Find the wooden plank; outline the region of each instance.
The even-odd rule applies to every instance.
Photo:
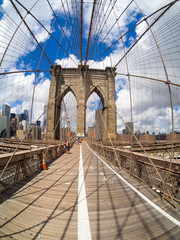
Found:
[[[47,171],[43,171],[30,180],[25,180],[7,190],[3,195],[0,207],[0,236],[3,240],[3,236],[8,235],[5,239],[33,239],[33,237],[44,239],[77,239],[77,224],[78,208],[77,204],[78,196],[79,149],[79,144],[75,144],[71,150],[71,154],[65,154],[52,163],[49,167]],[[82,144],[82,153],[87,201],[88,207],[92,239],[150,239],[155,238],[162,239],[167,236],[170,239],[178,239],[177,237],[180,233],[179,227],[177,226],[153,208],[124,183],[93,154],[87,147],[85,141]],[[129,175],[121,171],[121,175],[152,201],[176,218],[180,219],[179,213],[165,201],[161,201],[159,197],[153,190],[142,184],[132,177],[129,180]]]

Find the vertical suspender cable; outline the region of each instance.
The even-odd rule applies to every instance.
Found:
[[[23,21],[25,25],[36,42],[40,48],[43,52],[50,64],[50,65],[54,65],[53,64],[46,53],[45,52],[41,46],[39,42],[36,38],[35,36],[29,27],[25,20],[22,16],[21,14],[12,0],[10,0],[10,1],[18,14]]]
[[[82,37],[83,23],[83,0],[81,0],[81,26],[80,31],[81,29],[80,38],[80,56],[81,66],[82,64]]]
[[[96,0],[94,0],[92,12],[90,25],[89,32],[88,40],[86,52],[86,57],[85,62],[87,62],[89,49],[89,45],[91,37],[92,25],[94,16],[94,12],[96,4]]]
[[[169,93],[170,103],[171,109],[171,113],[172,131],[171,148],[171,155],[169,167],[169,173],[166,184],[168,181],[170,176],[170,172],[172,165],[172,160],[174,157],[174,118],[173,103],[171,89],[169,82],[170,82],[169,77],[167,71],[167,70],[164,59],[162,54],[158,43],[150,25],[145,17],[144,13],[142,11],[139,7],[135,0],[133,0],[136,5],[141,13],[147,24],[148,28],[149,29],[151,33],[157,48],[159,55],[160,56],[164,71],[166,77],[166,81],[165,83],[167,84]],[[168,9],[176,3],[177,2],[173,2],[172,5],[166,8]]]

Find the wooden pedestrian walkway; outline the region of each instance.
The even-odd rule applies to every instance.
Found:
[[[180,214],[164,200],[161,200],[159,196],[152,190],[137,181],[124,172],[117,174],[101,161],[89,148],[85,141],[81,144],[75,144],[71,150],[70,154],[65,154],[49,165],[47,170],[42,171],[36,174],[33,179],[25,180],[8,189],[7,191],[0,195],[0,239],[15,239],[19,240],[38,239],[48,240],[65,239],[71,240],[76,239],[80,240],[93,239],[109,239],[129,239],[180,239]],[[165,212],[169,214],[166,217]]]

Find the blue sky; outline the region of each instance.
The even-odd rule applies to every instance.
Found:
[[[95,55],[94,54],[88,63],[92,68],[104,68],[107,66],[114,66],[123,55],[123,49],[121,40],[114,44],[110,52],[108,49],[103,56],[101,52],[106,49],[118,39],[120,35],[119,30],[119,25],[121,29],[121,33],[125,33],[142,19],[142,15],[134,3],[129,6],[127,10],[122,15],[118,22],[109,33],[107,37],[107,33],[115,21],[115,14],[119,17],[123,10],[131,1],[123,0],[121,2],[117,1],[114,8],[115,13],[111,12],[107,22],[102,29],[101,35],[97,36],[99,45],[106,35],[106,39],[98,50],[93,48]],[[0,68],[1,72],[23,70],[33,70],[37,69],[40,58],[42,52],[33,39],[26,27],[22,24],[21,29],[12,42],[12,47],[9,51]],[[134,114],[136,121],[136,128],[143,128],[141,123],[148,122],[144,125],[144,129],[150,128],[154,131],[153,121],[158,118],[161,119],[162,115],[166,118],[166,129],[170,128],[169,117],[169,97],[157,107],[154,103],[153,117],[151,125],[145,116],[145,108],[150,110],[152,98],[146,94],[147,89],[151,89],[152,94],[156,94],[157,84],[144,82],[131,77],[133,89],[133,98]],[[19,113],[31,108],[31,99],[36,73],[21,73],[4,77],[2,83],[4,87],[0,93],[1,97],[1,104],[6,103],[11,104],[12,111]],[[77,67],[72,60],[79,63],[79,57],[71,51],[69,45],[64,37],[57,21],[53,26],[51,33],[58,42],[61,41],[61,44],[68,54],[67,54],[60,48],[58,53],[58,43],[51,37],[46,41],[48,35],[44,29],[29,15],[26,20],[33,33],[38,40],[42,48],[46,43],[45,51],[52,63],[55,64],[57,51],[57,63],[61,63],[62,67]],[[152,43],[149,44],[150,35],[146,34],[136,47],[127,55],[129,63],[129,68],[132,74],[142,75],[157,78],[165,78],[158,75],[162,70],[158,70],[148,72],[150,68],[155,69],[158,67],[154,65],[153,59],[157,59],[157,51]],[[50,73],[45,71],[38,74],[33,115],[34,120],[42,114],[43,106],[47,104],[50,81]],[[124,76],[116,76],[116,99],[118,111],[124,116],[125,121],[129,121],[129,97],[128,79]],[[20,21],[19,17],[9,1],[5,0],[2,6],[7,13],[3,15],[9,22],[5,25],[0,14],[0,27],[9,29],[9,37],[4,40],[3,34],[0,35],[0,41],[4,42],[0,50],[0,59],[13,31],[17,28]],[[32,12],[41,23],[50,31],[52,25],[54,20],[54,16],[47,2],[40,0],[34,8]],[[92,1],[88,1],[84,6],[83,29],[83,61],[85,60],[87,41],[92,9]],[[137,4],[140,6],[143,13],[147,16],[169,2],[165,0],[149,2],[142,0],[136,0]],[[58,1],[50,1],[55,11],[67,37],[71,43],[71,37],[75,26],[70,31],[64,14]],[[136,40],[147,26],[144,22],[125,35],[123,39],[125,46],[125,52]],[[177,4],[167,16],[163,18],[163,21],[159,21],[157,25],[153,30],[158,33],[158,29],[178,11],[179,5]],[[39,69],[50,70],[50,63],[44,55],[40,64]],[[94,116],[93,106],[97,105],[96,100],[92,100],[89,104],[88,109],[91,116],[88,124],[92,123],[92,119]],[[126,73],[125,59],[117,67],[117,73]],[[174,100],[177,115],[179,118],[179,108],[178,106],[179,96],[178,91],[174,93],[174,99],[178,99],[176,104]],[[30,10],[35,1],[20,1]],[[14,2],[24,17],[26,13],[15,0]],[[117,120],[120,132],[123,128],[123,123]],[[163,94],[159,93],[160,100],[156,101],[155,96],[153,102],[161,102]],[[101,18],[96,26],[100,28],[100,24],[103,19],[103,11]],[[75,53],[78,48],[77,44],[74,44],[73,49]],[[10,24],[10,16],[15,23]],[[135,93],[141,89],[141,94]],[[160,121],[155,126],[161,126]],[[25,80],[23,84],[18,82]],[[163,112],[166,105],[166,113]],[[105,8],[109,5],[107,1]],[[72,23],[75,20],[71,17]],[[154,21],[152,17],[149,21]],[[174,74],[178,76],[178,72]],[[3,0],[0,0],[1,5]],[[166,92],[168,94],[166,90],[161,90]],[[160,127],[156,129],[159,131]]]

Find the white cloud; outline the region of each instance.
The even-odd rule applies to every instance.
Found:
[[[149,129],[158,131],[171,128],[171,120],[170,99],[167,85],[160,83],[156,83],[147,79],[142,79],[130,77],[133,103],[133,119],[136,129]],[[180,47],[179,31],[180,28],[179,21],[173,25],[173,19],[176,15],[178,21],[180,3],[178,2],[151,28],[160,48],[167,70],[170,82],[179,83],[180,72],[179,65]],[[166,77],[158,49],[150,31],[148,31],[136,45],[127,55],[128,67],[130,74],[139,75],[151,78],[155,78],[166,81]],[[2,91],[0,88],[0,95],[1,101],[7,101],[14,103],[21,98],[22,103],[13,108],[18,112],[26,108],[30,109],[32,95],[33,83],[35,77],[34,73],[26,75],[22,73],[17,75],[7,75],[5,79],[1,77]],[[18,30],[4,59],[1,68],[2,73],[6,69],[10,71],[18,69],[17,64],[18,62],[19,69],[30,68],[34,66],[26,66],[21,58],[36,49],[36,43],[23,23],[20,30]],[[21,20],[8,0],[4,0],[2,7],[10,15],[13,20],[10,25],[6,23],[3,17],[0,21],[0,40],[1,44],[0,51],[0,60],[4,51],[13,34],[11,27],[16,29]],[[121,75],[116,78],[117,104],[117,109],[119,113],[126,121],[130,121],[130,100],[128,82],[128,78]],[[121,33],[126,33],[128,24],[132,25],[137,21],[136,18],[139,11],[134,1],[125,12],[111,31],[105,41],[106,47],[114,42],[120,36],[119,25],[121,29]],[[36,88],[33,118],[37,118],[42,112],[44,106],[47,102],[50,81],[46,79],[44,74],[40,73],[38,79],[38,83]],[[105,13],[109,14],[109,18],[107,22],[104,26],[98,40],[99,43],[104,38],[116,19],[130,2],[126,0],[117,1],[113,11],[110,12],[111,7],[107,9],[109,1],[107,1],[101,14],[101,18],[94,19],[98,21],[106,20]],[[88,62],[91,68],[105,69],[108,66],[113,66],[120,60],[124,53],[121,41],[112,49],[111,56],[107,50],[105,57],[98,61],[92,60]],[[52,22],[54,18],[53,14],[46,1],[40,0],[33,9],[32,12],[43,25],[50,31]],[[154,1],[140,0],[136,0],[140,8],[146,16],[153,12],[164,5],[170,2],[170,0],[158,0]],[[29,15],[26,19],[26,21],[40,43],[44,42],[48,36],[46,31]],[[180,112],[180,93],[179,88],[171,87],[174,107],[175,127],[178,128]],[[63,67],[76,67],[79,62],[78,57],[71,54],[71,56],[56,60],[56,64],[60,64]],[[84,16],[85,25],[84,36],[88,37],[89,26],[93,2],[89,3],[85,3]],[[88,109],[91,114],[87,115],[87,124],[91,124],[96,111],[91,108],[96,100],[95,98],[88,105]],[[117,67],[117,72],[123,74],[127,74],[127,67],[125,57]],[[54,11],[62,16],[63,9],[59,1],[51,1]],[[136,27],[135,31],[137,38],[142,34],[148,25],[144,22]],[[123,38],[124,43],[129,36],[129,43],[132,44],[136,41],[135,35],[130,35]],[[31,1],[21,1],[29,10],[36,0]],[[68,38],[70,35],[70,31],[66,25],[63,26]],[[27,13],[15,2],[23,16]],[[118,130],[123,128],[122,122],[118,119]],[[154,16],[147,20],[150,24],[154,19]],[[72,108],[68,111],[74,112],[75,107]],[[73,102],[69,96],[68,101]],[[67,11],[67,3],[64,4]],[[126,45],[125,51],[129,51]],[[7,87],[13,84],[13,87]]]
[[[170,102],[170,93],[166,84],[140,78],[130,77],[131,84],[133,111],[133,119],[136,131],[138,129],[154,131],[171,131],[172,128]],[[179,21],[178,20],[180,3],[178,2],[151,28],[159,46],[168,74],[169,80],[175,83],[179,84],[180,70],[176,67],[180,61],[179,57],[180,55],[179,49],[180,43],[179,35],[175,33],[180,29]],[[160,55],[156,44],[150,31],[148,31],[138,43],[127,55],[128,68],[130,73],[131,74],[143,76],[149,78],[155,78],[166,81],[167,80]],[[117,110],[126,122],[130,121],[130,96],[127,78],[122,76],[116,79],[117,102]],[[179,129],[180,90],[171,85],[171,89],[174,109],[174,114],[175,130]],[[151,13],[171,1],[156,1],[155,5],[152,2],[142,1],[138,1],[140,7],[146,15]],[[98,62],[92,60],[87,63],[93,68],[104,68],[111,65],[110,57],[109,56]],[[112,66],[118,62],[123,55],[122,47],[120,43],[118,47],[111,53]],[[117,67],[117,73],[127,74],[127,69],[125,58],[124,58]],[[135,30],[138,38],[147,28],[147,24],[143,21]],[[123,122],[118,119],[118,128],[119,130],[124,128]],[[174,16],[176,16],[176,24],[172,24],[175,20]],[[147,21],[152,22],[154,18],[152,18]],[[136,7],[134,7],[134,11],[138,11]],[[131,38],[133,43],[136,40]],[[128,19],[130,23],[132,19]],[[127,52],[128,48],[125,49]]]
[[[73,92],[68,92],[65,96],[61,104],[61,114],[62,126],[66,125],[67,116],[69,117],[70,121],[71,130],[76,132],[76,128],[77,114],[77,102],[75,96],[71,93]]]
[[[23,74],[25,73],[19,73],[21,74],[16,74],[12,77],[5,79],[2,78],[3,84],[4,88],[0,89],[0,100],[1,104],[3,103],[7,103],[12,106],[11,111],[11,112],[18,113],[22,113],[26,109],[30,111],[31,109],[32,97],[34,85],[35,75],[34,73],[27,75]],[[43,73],[39,73],[41,74],[38,77],[38,83],[36,84],[34,100],[33,111],[33,121],[37,120],[42,113],[43,113],[44,105],[46,105],[48,101],[49,89],[50,84],[50,80],[45,78]]]
[[[86,130],[86,132],[89,126],[94,126],[95,124],[95,116],[97,109],[101,107],[101,102],[99,97],[94,91],[89,97],[86,103]]]
[[[147,81],[144,85],[144,81],[140,81],[131,81],[132,106],[132,114],[134,125],[135,130],[147,131],[148,129],[152,133],[154,130],[157,134],[160,130],[160,132],[170,131],[172,130],[172,122],[171,120],[172,114],[170,106],[170,97],[168,89],[168,86],[162,83],[158,84],[153,82]],[[117,107],[117,111],[126,123],[131,121],[131,114],[130,97],[129,86],[128,81],[122,83],[122,79],[116,79],[117,83],[119,80],[119,85],[124,87],[117,94],[117,98],[116,103]],[[173,87],[172,90],[173,102],[174,110],[174,114],[175,130],[177,131],[179,128],[179,115],[180,107],[179,109],[180,95],[178,90],[177,93]],[[125,127],[122,121],[118,115],[117,122],[119,132]]]
[[[80,63],[78,59],[75,55],[71,54],[70,53],[69,57],[61,59],[62,60],[58,59],[54,62],[56,63],[54,64],[61,65],[61,67],[66,68],[70,68],[77,67],[77,64]]]
[[[0,21],[0,43],[1,41],[0,50],[0,61],[7,46],[10,42],[10,47],[9,47],[5,57],[1,66],[0,66],[3,71],[10,68],[15,67],[20,57],[28,55],[28,53],[33,51],[37,48],[37,44],[27,28],[17,13],[15,9],[12,5],[10,1],[4,0],[2,6],[4,13],[4,15]],[[47,2],[40,0],[42,1],[31,0],[33,1],[20,1],[28,10],[32,9],[31,11],[34,16],[42,23],[47,30],[52,32],[51,27],[52,21],[54,18],[53,14]],[[26,22],[28,26],[31,30],[39,43],[43,43],[49,36],[47,32],[30,14],[25,17],[26,11],[16,2],[14,2],[20,13]],[[61,13],[62,9],[61,5],[51,0],[51,3],[56,13]],[[11,42],[12,36],[13,38]]]

